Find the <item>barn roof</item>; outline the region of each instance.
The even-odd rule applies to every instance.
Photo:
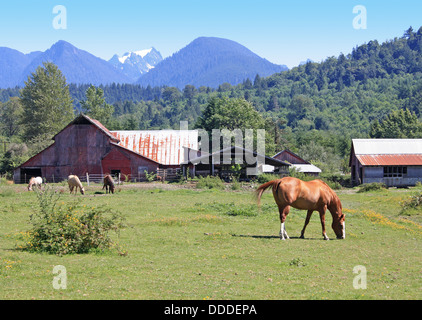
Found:
[[[353,139],[352,142],[355,154],[358,155],[378,155],[387,154],[391,155],[396,154],[422,154],[422,139]]]
[[[302,158],[301,157],[290,150],[288,149],[286,149],[279,152],[275,155],[274,154],[273,158],[277,159],[281,158],[283,160],[293,164],[309,164],[311,163],[307,161]],[[286,160],[286,158],[294,159],[294,162],[289,160]],[[282,157],[285,156],[285,158]],[[290,154],[290,158],[289,156]]]
[[[352,139],[352,152],[363,166],[391,166],[422,165],[422,139]]]
[[[139,154],[163,165],[180,165],[184,160],[185,153],[184,148],[198,149],[198,130],[147,130],[145,131],[112,131],[111,133],[113,137],[118,139],[120,145]]]
[[[117,142],[119,141],[116,137],[112,135],[110,131],[99,121],[91,118],[84,114],[82,113],[79,115],[64,128],[53,137],[53,141],[54,140],[56,139],[54,138],[67,128],[72,125],[79,124],[92,124],[102,131],[103,133],[109,137],[112,141]]]

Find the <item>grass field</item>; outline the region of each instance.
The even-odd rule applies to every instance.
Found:
[[[105,205],[122,213],[126,219],[127,226],[115,239],[128,255],[120,255],[114,250],[61,256],[27,252],[18,249],[22,233],[30,229],[29,216],[38,207],[35,192],[27,192],[24,185],[0,185],[0,299],[226,299],[284,299],[422,299],[422,213],[414,211],[409,215],[400,215],[400,202],[415,193],[415,189],[393,189],[359,194],[351,189],[337,191],[342,201],[346,218],[346,240],[323,241],[318,213],[313,215],[304,239],[298,239],[307,212],[293,209],[286,220],[286,229],[291,239],[282,242],[278,237],[279,220],[271,192],[264,193],[262,211],[257,211],[251,188],[233,191],[202,190],[164,184],[129,184],[118,188],[115,195],[103,195],[99,185],[87,187],[86,196],[63,193],[60,201],[69,202],[78,197],[87,206]],[[58,265],[65,266],[67,274],[67,289],[55,290],[52,283],[55,276],[52,269]],[[364,266],[366,270],[367,288],[354,289],[354,278],[363,274],[352,272],[356,266]],[[327,213],[328,237],[336,239],[331,227],[331,216]],[[65,189],[62,185],[56,184],[55,189]]]

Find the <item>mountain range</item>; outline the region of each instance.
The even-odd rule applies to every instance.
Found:
[[[245,47],[233,41],[225,39],[208,37],[201,37],[192,42],[184,48],[164,60],[159,52],[154,48],[126,53],[121,57],[116,54],[108,62],[86,51],[82,50],[63,40],[57,42],[44,52],[38,51],[24,54],[16,50],[0,46],[0,88],[23,86],[28,77],[39,66],[46,61],[56,64],[65,76],[68,83],[81,84],[105,85],[113,83],[139,84],[143,86],[174,86],[182,88],[186,85],[218,87],[219,84],[226,82],[235,85],[248,78],[252,79],[258,74],[263,77],[286,70],[287,67],[274,64],[258,56]]]

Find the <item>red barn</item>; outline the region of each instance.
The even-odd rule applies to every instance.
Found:
[[[162,158],[156,156],[152,158],[142,154],[139,145],[147,145],[140,137],[137,144],[130,144],[130,131],[122,132],[111,132],[98,121],[82,114],[77,117],[62,130],[53,137],[54,143],[15,169],[14,174],[14,183],[27,183],[31,176],[40,176],[49,181],[60,181],[66,179],[71,173],[80,177],[85,177],[87,173],[91,175],[101,175],[109,173],[116,174],[120,173],[123,180],[126,176],[132,179],[140,179],[145,176],[144,171],[155,172],[160,168],[180,166],[183,159],[179,159],[184,147],[197,148],[197,131],[165,130],[168,134],[160,134],[154,145],[148,143],[148,148],[144,148],[145,153],[158,155],[163,154],[170,158],[170,153],[178,154],[176,162],[172,163],[163,161],[167,157]],[[133,131],[133,136],[139,137],[141,131]],[[167,139],[166,144],[161,141]],[[174,136],[180,139],[171,138]]]

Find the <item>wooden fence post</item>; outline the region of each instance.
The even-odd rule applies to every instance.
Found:
[[[88,187],[90,184],[89,179],[89,175],[87,171],[86,176]]]

